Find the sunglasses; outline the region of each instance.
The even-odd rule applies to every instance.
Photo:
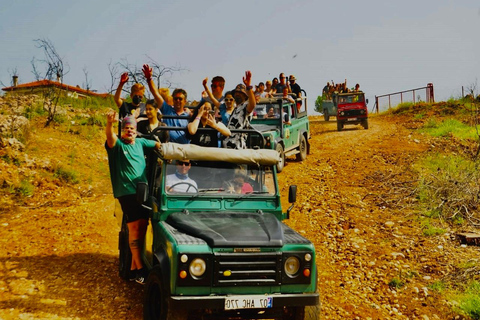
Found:
[[[222,85],[220,85],[212,84],[211,87],[212,88],[222,87]]]
[[[182,166],[190,166],[191,164],[190,162],[178,161],[177,160],[177,165]]]
[[[230,99],[223,99],[227,102],[234,101],[234,99],[232,98],[228,98]]]
[[[173,100],[178,101],[182,101],[185,100],[181,97],[174,97]]]

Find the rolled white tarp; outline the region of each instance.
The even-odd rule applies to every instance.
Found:
[[[229,149],[225,148],[203,147],[191,144],[163,143],[159,151],[161,158],[168,160],[183,160],[206,161],[222,161],[239,164],[276,165],[280,160],[278,152],[275,150],[263,149]]]

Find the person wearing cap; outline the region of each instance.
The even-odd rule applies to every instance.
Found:
[[[251,77],[252,75],[250,71],[246,71],[243,80],[243,84],[238,84],[233,91],[233,96],[237,105],[230,116],[229,122],[227,127],[231,130],[234,129],[247,129],[250,124],[250,115],[256,107],[256,101],[251,83]],[[233,133],[223,141],[223,145],[225,148],[238,149],[246,149],[247,133]]]
[[[294,75],[290,75],[289,78],[289,82],[290,92],[295,94],[297,109],[300,110],[302,103],[301,97],[302,99],[301,87],[296,83],[296,79]]]
[[[145,89],[143,85],[139,83],[132,84],[130,96],[132,98],[132,102],[125,102],[121,97],[121,93],[125,84],[129,79],[128,72],[126,72],[121,75],[120,81],[114,96],[114,100],[119,109],[119,130],[118,134],[121,135],[120,130],[121,126],[120,123],[125,116],[134,115],[136,118],[143,117],[145,113],[145,105],[142,101],[144,96]]]
[[[105,147],[107,152],[112,186],[114,196],[119,202],[126,220],[129,233],[129,244],[132,255],[132,259],[130,269],[130,280],[135,280],[140,283],[145,283],[147,272],[143,264],[141,257],[141,250],[148,222],[148,212],[136,199],[136,188],[138,182],[147,182],[145,170],[146,166],[144,152],[154,148],[159,149],[161,144],[160,142],[140,138],[136,138],[137,134],[137,124],[136,119],[132,116],[128,116],[123,119],[121,123],[121,132],[120,139],[114,132],[113,125],[116,120],[116,112],[110,112],[107,114],[106,137]]]
[[[174,90],[172,94],[173,106],[167,103],[159,92],[158,89],[154,83],[152,78],[153,70],[148,64],[144,64],[142,70],[147,81],[150,91],[159,107],[161,113],[166,116],[180,116],[177,118],[164,118],[163,121],[168,127],[179,127],[186,128],[188,124],[188,120],[192,114],[184,108],[187,101],[187,92],[183,89],[178,88]],[[173,130],[169,132],[170,137],[169,141],[182,144],[188,144],[190,143],[185,130],[179,130],[177,131]]]
[[[301,87],[296,83],[296,79],[294,75],[290,75],[289,78],[289,80],[291,92],[295,94],[297,99],[302,97],[301,92]]]

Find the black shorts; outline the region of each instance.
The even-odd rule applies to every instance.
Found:
[[[136,221],[142,219],[148,219],[149,215],[148,210],[141,205],[136,199],[136,194],[131,194],[133,195],[128,195],[122,196],[118,198],[120,204],[124,215],[125,215],[127,223]]]

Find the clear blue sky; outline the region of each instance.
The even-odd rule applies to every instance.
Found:
[[[203,78],[222,74],[226,79],[226,89],[234,88],[241,80],[245,70],[252,70],[254,84],[275,77],[281,72],[295,75],[298,83],[307,91],[311,110],[326,81],[342,82],[346,77],[350,87],[359,82],[373,107],[374,96],[424,86],[430,82],[434,84],[436,101],[461,96],[461,87],[475,84],[480,74],[480,4],[478,0],[447,1],[441,0],[407,1],[320,1],[316,0],[212,1],[198,1],[52,0],[48,1],[28,0],[17,1],[0,0],[0,81],[9,86],[11,69],[17,68],[20,83],[34,81],[30,60],[43,58],[41,50],[35,47],[34,39],[43,38],[51,40],[59,53],[69,65],[70,71],[64,78],[64,83],[81,86],[85,81],[82,69],[86,66],[94,89],[104,93],[111,85],[107,64],[125,59],[140,66],[148,61],[147,55],[165,66],[177,66],[188,70],[167,78],[177,87],[186,88],[190,99],[198,99],[201,95]]]

